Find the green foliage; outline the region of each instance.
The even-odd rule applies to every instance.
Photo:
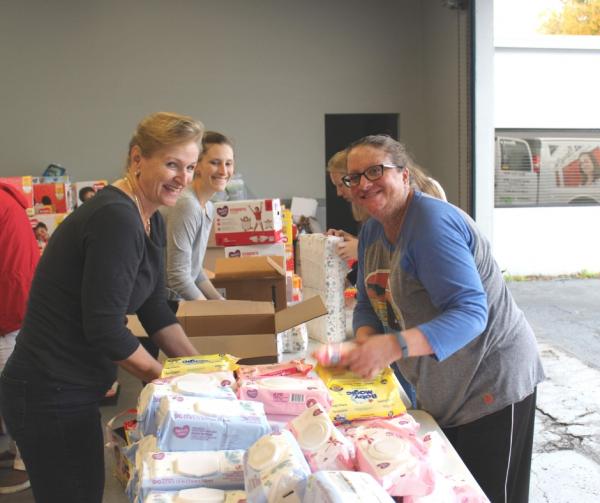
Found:
[[[562,7],[558,10],[547,11],[544,16],[539,31],[544,34],[575,35],[600,35],[600,0],[562,0]]]

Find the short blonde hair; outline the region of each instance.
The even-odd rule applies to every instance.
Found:
[[[158,151],[167,147],[189,142],[195,142],[201,151],[201,143],[205,125],[189,116],[168,112],[158,112],[146,116],[138,125],[129,143],[129,148],[127,156],[126,170],[131,163],[131,151],[134,146],[138,146],[143,157],[150,157]]]
[[[347,154],[345,150],[342,150],[333,155],[329,160],[326,168],[327,172],[332,173],[347,173],[346,161],[347,163]]]

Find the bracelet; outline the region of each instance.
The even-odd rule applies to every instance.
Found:
[[[402,359],[408,358],[409,356],[408,345],[401,331],[394,331],[391,333],[393,333],[401,348],[402,352]]]

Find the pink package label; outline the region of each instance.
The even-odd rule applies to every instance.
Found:
[[[262,402],[266,413],[275,414],[297,415],[303,412],[308,408],[318,403],[326,410],[330,410],[331,404],[328,391],[321,380],[307,377],[273,376],[255,379],[248,379],[241,381],[239,389],[239,398],[245,400],[252,400]]]

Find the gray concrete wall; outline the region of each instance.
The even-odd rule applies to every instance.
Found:
[[[190,114],[202,120],[207,127],[224,131],[236,140],[239,169],[256,195],[324,197],[324,144],[323,129],[324,113],[400,112],[403,136],[422,159],[431,146],[427,139],[423,98],[423,3],[416,0],[377,0],[367,3],[356,0],[303,1],[279,0],[162,1],[150,0],[84,2],[60,0],[52,2],[25,0],[3,3],[0,21],[0,58],[3,76],[0,82],[0,176],[40,173],[50,161],[64,165],[74,181],[102,177],[113,179],[120,175],[130,133],[139,119],[153,110],[171,110]],[[444,10],[436,0],[429,0],[429,11]]]

